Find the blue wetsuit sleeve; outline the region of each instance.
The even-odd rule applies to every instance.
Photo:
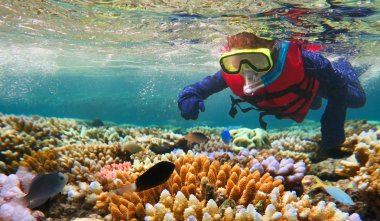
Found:
[[[302,53],[302,57],[304,65],[305,75],[318,80],[320,82],[321,86],[326,87],[330,89],[333,88],[337,89],[338,88],[343,88],[347,83],[347,79],[343,77],[341,73],[337,73],[334,69],[330,61],[322,56],[321,54],[312,52],[303,49]]]
[[[198,96],[202,99],[204,100],[211,95],[220,91],[228,87],[224,79],[220,70],[219,71],[214,74],[215,75],[208,76],[199,81],[184,88],[180,96],[184,94],[194,94]]]
[[[205,112],[205,106],[203,100],[204,100],[211,95],[225,89],[227,85],[222,75],[221,71],[218,71],[217,73],[211,76],[206,77],[198,82],[185,87],[178,97],[178,106],[181,112],[181,116],[188,121],[189,119],[196,120],[200,111]]]
[[[324,58],[321,54],[307,51],[302,51],[302,58],[304,63],[305,75],[317,79],[320,83],[320,87],[317,96],[325,98],[328,100],[326,108],[321,119],[321,123],[322,145],[327,147],[334,147],[339,145],[344,142],[345,138],[344,129],[344,124],[346,117],[346,113],[347,107],[360,107],[364,105],[365,101],[365,93],[361,86],[357,75],[347,60],[341,59],[332,63],[328,59]]]

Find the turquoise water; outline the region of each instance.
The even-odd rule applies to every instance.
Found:
[[[302,1],[296,5],[288,1],[259,2],[241,1],[237,4],[232,1],[188,1],[186,4],[180,1],[140,1],[133,4],[125,1],[100,1],[93,3],[85,1],[1,1],[0,6],[0,112],[7,114],[19,114],[105,120],[122,124],[192,126],[198,125],[219,126],[240,125],[250,127],[259,127],[257,113],[239,114],[233,120],[228,114],[230,103],[228,89],[209,98],[206,102],[206,112],[201,114],[198,121],[186,121],[181,118],[177,106],[177,97],[182,88],[218,70],[218,53],[225,43],[226,36],[248,29],[253,29],[261,35],[286,39],[294,38],[327,44],[330,49],[326,56],[344,56],[351,60],[354,66],[369,65],[369,69],[360,77],[368,96],[366,107],[357,110],[349,109],[348,119],[380,120],[380,107],[377,100],[380,91],[377,86],[380,82],[380,44],[379,1]],[[269,117],[269,127],[279,127],[290,125],[292,121],[280,121]],[[324,108],[317,111],[309,111],[308,119],[319,120]]]

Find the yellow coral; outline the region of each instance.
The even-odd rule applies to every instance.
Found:
[[[230,133],[232,137],[232,141],[234,149],[237,150],[244,148],[253,149],[251,148],[261,149],[269,146],[269,138],[268,133],[260,128],[252,129],[245,128],[242,128],[238,129],[230,130]]]

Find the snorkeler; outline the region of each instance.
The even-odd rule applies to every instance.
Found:
[[[303,121],[310,109],[320,109],[322,102],[322,98],[328,99],[328,103],[321,119],[321,130],[320,155],[338,158],[342,157],[345,153],[341,151],[339,146],[345,141],[344,125],[347,108],[358,108],[364,106],[366,99],[365,93],[359,81],[358,76],[348,61],[344,59],[333,61],[328,60],[319,53],[313,52],[300,43],[260,38],[252,33],[244,32],[227,38],[226,52],[220,57],[221,69],[212,76],[208,76],[198,82],[185,87],[178,97],[178,106],[181,111],[181,116],[187,120],[196,120],[200,111],[205,111],[204,100],[211,95],[228,87],[241,99],[236,99],[231,96],[232,104],[229,114],[233,117],[237,114],[237,106],[243,113],[253,109],[260,111],[260,126],[266,130],[266,124],[262,118],[266,115],[273,115],[279,119],[291,119],[299,123]],[[238,103],[247,102],[254,106],[243,108]]]

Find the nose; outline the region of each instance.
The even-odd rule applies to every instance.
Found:
[[[241,71],[243,73],[246,71],[253,71],[253,70],[250,66],[246,64],[242,64]]]

